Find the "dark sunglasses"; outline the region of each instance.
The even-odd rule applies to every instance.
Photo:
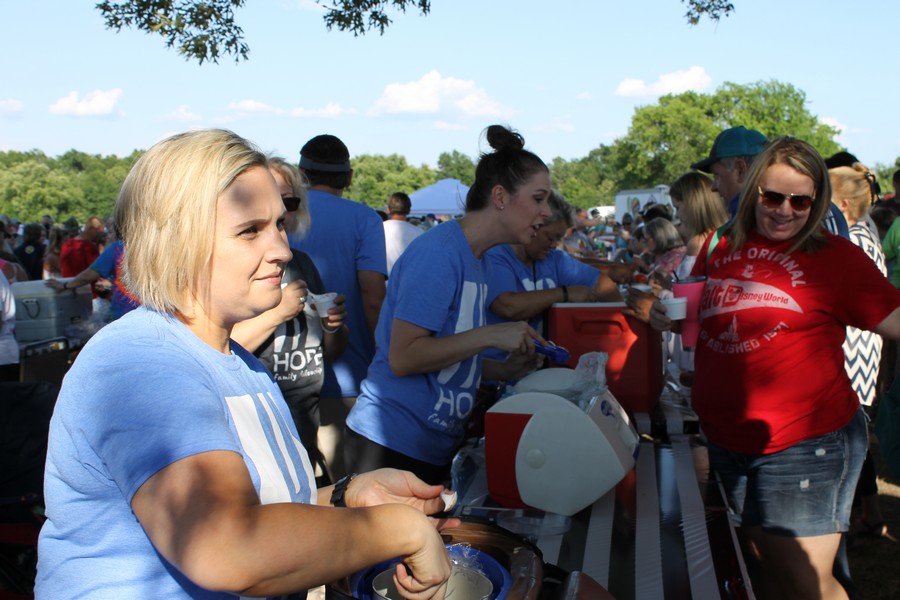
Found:
[[[814,200],[814,196],[804,195],[786,194],[778,192],[764,190],[758,186],[759,196],[763,205],[767,208],[773,210],[780,208],[786,199],[790,201],[791,208],[795,211],[805,211],[811,206]]]
[[[282,198],[286,211],[292,212],[298,210],[299,206],[301,202],[301,199],[296,197],[284,197]]]

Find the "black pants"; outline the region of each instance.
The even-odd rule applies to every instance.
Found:
[[[425,482],[433,485],[440,484],[448,484],[450,479],[450,465],[435,465],[418,460],[375,443],[350,429],[345,427],[343,439],[345,466],[347,473],[360,473],[372,471],[381,468],[392,468],[410,471]]]

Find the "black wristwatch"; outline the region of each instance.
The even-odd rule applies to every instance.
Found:
[[[345,496],[346,490],[350,483],[357,475],[357,473],[353,473],[343,477],[336,482],[331,497],[331,504],[336,507],[346,507]]]

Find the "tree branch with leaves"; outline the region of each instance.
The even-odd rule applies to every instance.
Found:
[[[187,60],[218,63],[220,57],[232,55],[236,63],[248,59],[250,50],[244,39],[243,31],[235,21],[234,11],[244,6],[245,0],[126,0],[116,1],[104,0],[95,5],[101,12],[107,28],[120,32],[124,27],[162,36],[168,48],[174,48]],[[322,19],[329,30],[347,31],[357,37],[375,29],[381,36],[392,22],[390,11],[405,13],[408,9],[417,9],[423,17],[430,13],[430,0],[314,0],[326,9]],[[680,0],[689,6],[685,17],[691,25],[696,25],[704,16],[716,22],[735,11],[733,3],[725,0]]]
[[[107,28],[120,32],[124,27],[162,36],[168,48],[174,48],[187,60],[218,63],[221,56],[233,55],[236,63],[248,59],[250,50],[244,39],[243,31],[235,21],[234,11],[243,6],[246,0],[130,0],[114,1],[104,0],[96,5],[103,16]],[[430,0],[338,0],[333,4],[324,5],[325,0],[315,0],[319,4],[327,7],[323,18],[327,28],[350,32],[357,36],[376,29],[381,35],[392,22],[389,13],[390,9],[406,12],[407,7],[416,7],[424,16],[430,12]]]

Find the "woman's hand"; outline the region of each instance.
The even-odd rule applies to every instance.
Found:
[[[659,330],[666,330],[671,329],[671,321],[666,315],[666,311],[665,306],[661,304],[653,293],[641,291],[632,287],[628,291],[626,298],[626,304],[629,309],[629,314]]]
[[[516,321],[486,326],[481,329],[490,336],[488,346],[509,352],[517,353],[530,356],[534,354],[534,342],[537,341],[546,345],[547,343],[537,332],[524,321]]]
[[[305,281],[300,279],[288,282],[282,290],[282,298],[280,304],[273,310],[281,322],[286,322],[294,318],[305,308],[308,298],[308,289]]]
[[[345,500],[348,507],[364,507],[395,503],[404,504],[416,508],[425,514],[430,515],[444,511],[444,503],[439,494],[446,489],[440,485],[429,485],[410,472],[394,469],[384,468],[358,475],[352,480],[345,493]]]
[[[323,327],[332,330],[341,329],[345,324],[347,313],[346,307],[345,305],[346,299],[344,295],[338,294],[334,299],[334,306],[328,309],[328,316],[321,319]]]
[[[394,581],[401,596],[410,600],[440,600],[444,598],[447,590],[447,581],[450,577],[452,566],[442,538],[435,529],[430,532],[426,532],[425,542],[418,551],[406,558],[403,563],[397,564],[394,576]]]

